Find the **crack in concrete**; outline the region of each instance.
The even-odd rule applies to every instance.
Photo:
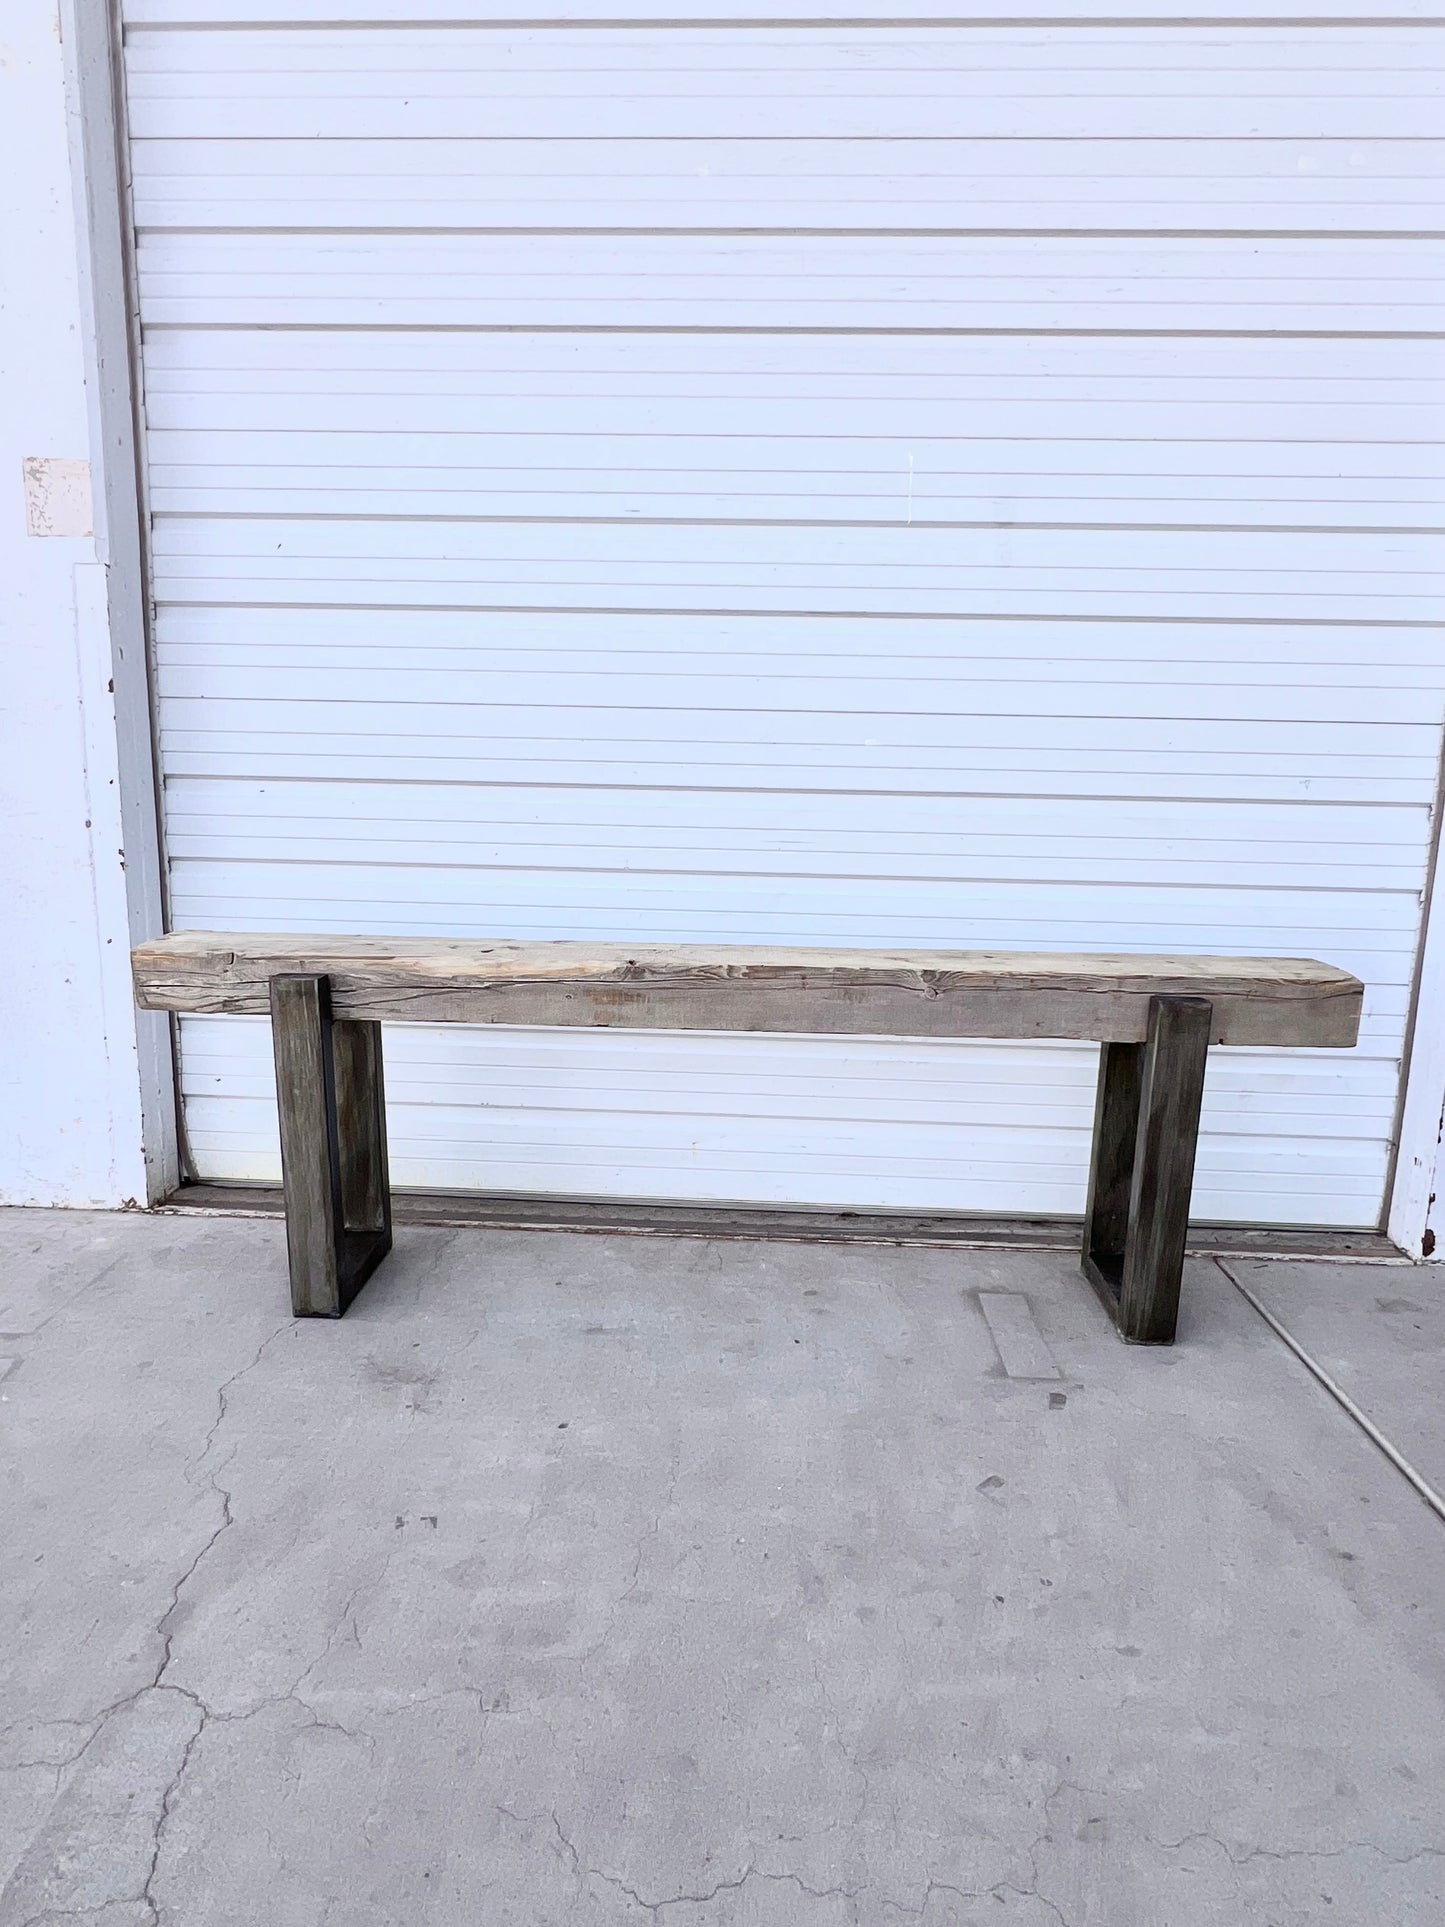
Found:
[[[664,1910],[677,1906],[706,1905],[720,1893],[742,1889],[751,1880],[792,1885],[805,1895],[815,1899],[843,1898],[851,1901],[857,1899],[864,1890],[839,1884],[821,1889],[811,1886],[795,1873],[769,1871],[750,1864],[738,1878],[721,1881],[711,1889],[699,1894],[683,1893],[650,1902],[617,1880],[598,1869],[587,1869],[616,1887],[655,1917]]]
[[[1039,1889],[1035,1872],[1034,1883],[1025,1888],[1010,1882],[998,1882],[987,1891],[992,1897],[999,1898],[1004,1892],[1011,1892],[1023,1898],[1033,1898],[1050,1911],[1063,1927],[1071,1927],[1071,1924],[1057,1903]]]
[[[1066,1792],[1071,1791],[1088,1798],[1105,1798],[1101,1791],[1062,1778],[1044,1798],[1042,1810],[1044,1824],[1023,1852],[1030,1864],[1030,1878],[1027,1886],[1011,1880],[1000,1880],[983,1889],[969,1890],[929,1877],[921,1903],[916,1909],[899,1902],[886,1902],[898,1911],[916,1916],[925,1915],[933,1893],[944,1892],[966,1901],[987,1898],[1000,1899],[1006,1893],[1036,1900],[1053,1914],[1062,1927],[1072,1926],[1058,1903],[1041,1889],[1038,1855],[1044,1843],[1052,1838],[1052,1806]]]
[[[194,1731],[187,1741],[176,1769],[163,1792],[158,1813],[153,1824],[151,1854],[145,1878],[138,1899],[148,1910],[154,1927],[159,1927],[163,1916],[152,1893],[158,1873],[163,1840],[174,1800],[195,1748],[208,1722],[205,1706],[193,1695],[180,1688],[160,1689],[180,1692],[197,1706],[201,1715]]]
[[[151,1829],[150,1856],[144,1881],[137,1894],[113,1896],[99,1909],[70,1910],[50,1908],[48,1915],[72,1917],[121,1905],[145,1906],[152,1927],[160,1927],[165,1915],[153,1892],[160,1869],[164,1839],[180,1788],[201,1738],[210,1726],[217,1724],[240,1724],[277,1705],[295,1704],[308,1716],[299,1731],[314,1729],[334,1731],[363,1744],[374,1753],[375,1743],[373,1736],[325,1718],[294,1690],[268,1697],[239,1712],[220,1712],[210,1707],[199,1694],[187,1687],[168,1682],[158,1682],[141,1688],[108,1710],[86,1744],[90,1745],[103,1726],[124,1706],[133,1705],[150,1692],[176,1695],[193,1707],[198,1717],[175,1769],[163,1791]],[[47,1915],[33,1916],[35,1922],[43,1921]]]
[[[265,1338],[250,1361],[234,1373],[219,1386],[217,1392],[218,1404],[217,1415],[208,1431],[200,1451],[187,1463],[188,1472],[203,1462],[210,1451],[220,1427],[228,1415],[230,1392],[235,1385],[257,1367],[269,1346],[284,1333],[294,1329],[294,1319],[289,1318]]]
[[[336,1620],[328,1634],[321,1650],[307,1665],[293,1683],[286,1697],[299,1697],[302,1686],[325,1660],[345,1628],[349,1628],[353,1642],[360,1651],[363,1645],[355,1617],[356,1602],[363,1592],[377,1589],[384,1583],[395,1556],[394,1550],[383,1554],[381,1569],[374,1577],[358,1580],[347,1597]]]
[[[548,1821],[580,1887],[588,1878],[599,1880],[655,1919],[670,1908],[707,1905],[721,1893],[738,1891],[752,1881],[790,1885],[812,1899],[840,1898],[855,1902],[866,1890],[861,1887],[850,1887],[841,1883],[816,1889],[795,1872],[762,1869],[751,1859],[740,1874],[719,1880],[712,1886],[699,1892],[683,1891],[650,1899],[617,1874],[586,1862],[562,1827],[556,1811],[550,1808],[526,1815],[504,1805],[496,1805],[495,1812],[516,1824],[527,1826]]]
[[[70,1729],[84,1733],[79,1750],[57,1758],[52,1757],[24,1757],[0,1764],[0,1774],[34,1770],[46,1770],[54,1775],[58,1792],[60,1777],[94,1736],[95,1727],[94,1720],[56,1718],[43,1720],[22,1720],[14,1722],[0,1730],[0,1737],[24,1728],[37,1735],[56,1729]]]
[[[1064,1927],[1071,1927],[1060,1908],[1034,1884],[1024,1888],[1011,1881],[998,1881],[985,1888],[966,1889],[930,1876],[927,1880],[920,1903],[915,1907],[898,1900],[884,1898],[879,1903],[882,1908],[920,1919],[927,1913],[934,1894],[945,1894],[965,1902],[989,1898],[1000,1900],[1005,1893],[1012,1893],[1024,1898],[1033,1898],[1051,1911]]]
[[[224,1471],[231,1462],[229,1458],[216,1470],[207,1474],[210,1489],[222,1501],[222,1518],[173,1588],[169,1605],[157,1623],[156,1631],[163,1641],[162,1656],[151,1683],[153,1687],[162,1686],[172,1659],[173,1633],[168,1623],[179,1608],[182,1592],[223,1534],[234,1524],[231,1490],[220,1485],[216,1471]],[[218,1410],[201,1449],[186,1466],[187,1474],[204,1463],[213,1448],[216,1437],[228,1414],[232,1388],[258,1366],[268,1347],[285,1332],[293,1329],[294,1321],[288,1318],[264,1339],[249,1362],[232,1374],[218,1388]]]
[[[1156,1848],[1167,1853],[1175,1853],[1194,1842],[1205,1842],[1218,1848],[1234,1867],[1242,1867],[1257,1859],[1280,1861],[1296,1860],[1323,1861],[1336,1859],[1363,1852],[1375,1854],[1390,1866],[1407,1866],[1423,1858],[1445,1858],[1445,1848],[1432,1846],[1420,1847],[1405,1855],[1394,1855],[1371,1841],[1353,1841],[1335,1849],[1275,1848],[1256,1846],[1239,1853],[1227,1842],[1212,1832],[1200,1829],[1186,1834],[1176,1841],[1166,1841],[1150,1835],[1143,1836]]]
[[[172,1663],[174,1634],[169,1624],[180,1606],[182,1593],[223,1534],[235,1523],[231,1491],[220,1484],[216,1471],[208,1474],[210,1489],[221,1501],[222,1517],[171,1588],[170,1601],[154,1627],[162,1643],[160,1658],[150,1679],[107,1705],[89,1722],[51,1722],[46,1724],[88,1725],[89,1730],[79,1746],[61,1761],[52,1763],[57,1797],[66,1771],[76,1766],[118,1714],[137,1705],[150,1692],[174,1693],[193,1705],[199,1717],[174,1774],[164,1790],[153,1827],[151,1857],[145,1881],[138,1895],[112,1897],[105,1906],[140,1905],[147,1909],[153,1927],[158,1927],[162,1916],[152,1893],[159,1866],[163,1837],[177,1792],[201,1735],[212,1721],[249,1719],[269,1705],[291,1701],[304,1709],[312,1726],[333,1729],[375,1747],[369,1735],[353,1733],[336,1723],[324,1720],[297,1690],[311,1668],[307,1667],[289,1692],[262,1701],[240,1714],[217,1714],[191,1689],[164,1678]],[[218,1410],[199,1452],[186,1465],[186,1478],[207,1459],[230,1409],[230,1393],[236,1384],[259,1365],[267,1348],[294,1324],[289,1318],[264,1339],[251,1359],[218,1387]],[[123,1261],[117,1258],[84,1288],[91,1289]],[[48,1909],[52,1917],[77,1917],[73,1911]]]
[[[157,1623],[156,1630],[163,1642],[161,1659],[149,1686],[159,1688],[166,1684],[164,1677],[172,1661],[173,1632],[167,1624],[179,1608],[181,1593],[224,1532],[234,1524],[230,1491],[213,1481],[212,1489],[222,1501],[222,1518],[173,1587],[170,1603]]]
[[[27,1916],[19,1927],[44,1927],[44,1923],[56,1921],[74,1921],[100,1918],[109,1913],[113,1908],[138,1905],[138,1901],[121,1898],[105,1901],[94,1907],[71,1908],[47,1908],[40,1913]]]
[[[1001,1882],[989,1890],[996,1898],[1001,1892],[1011,1891],[1023,1897],[1036,1899],[1051,1912],[1063,1927],[1072,1927],[1060,1905],[1041,1889],[1038,1856],[1044,1844],[1052,1839],[1053,1824],[1052,1811],[1054,1804],[1067,1792],[1072,1792],[1082,1798],[1104,1800],[1108,1797],[1103,1791],[1061,1776],[1043,1802],[1042,1815],[1044,1824],[1025,1851],[1030,1864],[1030,1882],[1026,1888],[1011,1882]]]
[[[882,1900],[879,1905],[918,1919],[926,1913],[934,1893],[944,1893],[961,1900],[1000,1899],[1007,1893],[1036,1900],[1051,1912],[1063,1927],[1072,1927],[1061,1906],[1041,1889],[1038,1856],[1043,1844],[1052,1838],[1052,1806],[1067,1791],[1090,1799],[1106,1797],[1102,1791],[1065,1778],[1058,1781],[1042,1802],[1043,1825],[1029,1845],[1021,1850],[1030,1864],[1030,1879],[1026,1886],[1008,1878],[979,1889],[964,1889],[929,1875],[919,1905],[913,1906],[898,1900]]]
[[[855,1775],[861,1784],[857,1797],[857,1805],[851,1820],[846,1823],[849,1831],[855,1829],[859,1824],[872,1796],[871,1778],[843,1736],[841,1724],[829,1690],[823,1678],[819,1656],[815,1650],[810,1655],[810,1666],[813,1678],[825,1714],[825,1732],[837,1749],[849,1771]]]
[[[920,1919],[928,1911],[934,1893],[943,1893],[961,1900],[975,1900],[985,1898],[990,1890],[965,1890],[951,1883],[938,1880],[930,1876],[927,1880],[920,1903],[915,1907],[899,1900],[885,1900],[880,1903],[885,1909]]]
[[[195,1726],[186,1742],[179,1761],[163,1792],[152,1827],[150,1856],[144,1881],[137,1894],[110,1897],[101,1908],[73,1910],[51,1908],[24,1925],[29,1927],[50,1917],[75,1918],[124,1904],[145,1906],[153,1927],[160,1927],[164,1916],[154,1894],[166,1832],[181,1784],[188,1770],[196,1747],[210,1724],[243,1723],[272,1706],[291,1703],[300,1707],[307,1715],[307,1727],[339,1732],[374,1749],[373,1737],[324,1718],[294,1691],[268,1697],[240,1713],[220,1713],[209,1707],[200,1695],[185,1686],[158,1682],[142,1688],[109,1710],[99,1725],[103,1725],[124,1705],[134,1705],[148,1692],[172,1693],[192,1706],[198,1715]]]
[[[395,1719],[422,1708],[458,1698],[474,1700],[482,1721],[483,1733],[497,1707],[488,1703],[486,1690],[466,1681],[459,1685],[416,1696],[394,1706],[379,1709],[372,1714],[373,1719],[384,1720]],[[356,1737],[370,1738],[362,1734]]]
[[[159,1927],[161,1916],[150,1892],[158,1863],[161,1839],[175,1793],[195,1745],[206,1723],[206,1711],[196,1696],[183,1687],[145,1685],[107,1709],[73,1759],[78,1760],[113,1716],[124,1707],[135,1705],[146,1693],[154,1691],[177,1695],[196,1707],[200,1716],[183,1750],[181,1761],[164,1791],[151,1831],[151,1852],[145,1881],[137,1893],[110,1896],[100,1906],[74,1909],[52,1906],[26,1918],[20,1927],[37,1927],[49,1919],[75,1919],[102,1914],[113,1908],[125,1906],[144,1906],[148,1912],[152,1927]]]
[[[622,1590],[609,1608],[603,1630],[593,1644],[577,1657],[577,1665],[585,1667],[591,1660],[611,1639],[621,1610],[638,1589],[647,1547],[659,1535],[663,1518],[671,1506],[680,1478],[681,1454],[679,1446],[672,1454],[667,1481],[652,1520],[639,1535],[635,1547],[630,1575]]]
[[[811,1898],[822,1899],[840,1897],[854,1900],[863,1890],[837,1885],[823,1889],[814,1888],[794,1873],[762,1870],[752,1860],[738,1877],[722,1879],[710,1888],[696,1894],[687,1891],[650,1900],[620,1876],[585,1862],[563,1829],[556,1811],[551,1808],[526,1815],[500,1804],[494,1811],[517,1824],[528,1825],[549,1822],[580,1886],[588,1878],[600,1880],[656,1919],[664,1910],[676,1907],[706,1905],[721,1893],[739,1890],[751,1880],[790,1884]]]

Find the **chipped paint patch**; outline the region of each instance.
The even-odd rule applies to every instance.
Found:
[[[27,532],[34,537],[88,537],[94,532],[90,466],[89,461],[31,456],[23,460]]]

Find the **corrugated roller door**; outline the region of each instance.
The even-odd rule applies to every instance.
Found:
[[[381,0],[339,25],[332,0],[131,0],[125,44],[142,314],[166,822],[176,925],[542,937],[1311,953],[1359,972],[1369,987],[1363,1042],[1354,1054],[1219,1052],[1210,1073],[1197,1209],[1216,1219],[1373,1224],[1386,1176],[1425,877],[1442,716],[1440,259],[1440,34],[1428,25],[1250,22],[1091,21],[1048,25],[910,15],[910,24],[726,21],[497,20],[476,0],[407,25]],[[1082,1048],[407,1028],[388,1037],[394,1175],[403,1185],[1047,1212],[1081,1208],[1095,1061]],[[278,1169],[265,1027],[189,1021],[182,1051],[189,1137],[204,1175],[258,1179]]]

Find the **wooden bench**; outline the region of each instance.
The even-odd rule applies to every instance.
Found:
[[[1170,1344],[1175,1332],[1206,1057],[1209,1044],[1346,1049],[1357,1039],[1363,988],[1353,975],[1325,964],[1298,959],[614,945],[201,933],[189,931],[147,942],[132,952],[137,1000],[146,1010],[272,1017],[292,1295],[295,1315],[339,1316],[392,1244],[380,1022],[395,1021],[956,1038],[1088,1040],[1102,1044],[1082,1265],[1122,1335],[1133,1342]]]

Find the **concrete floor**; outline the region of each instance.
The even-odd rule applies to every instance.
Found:
[[[1192,1264],[1178,1348],[1125,1350],[1067,1258],[413,1229],[339,1326],[287,1317],[281,1226],[267,1221],[0,1213],[4,1503],[0,1568],[0,1924],[82,1921],[93,1927],[647,1927],[962,1927],[1364,1927],[1445,1921],[1445,1527],[1207,1260]],[[1435,1480],[1445,1478],[1439,1271],[1232,1263]],[[1059,1376],[1008,1377],[980,1293],[1015,1365]]]

